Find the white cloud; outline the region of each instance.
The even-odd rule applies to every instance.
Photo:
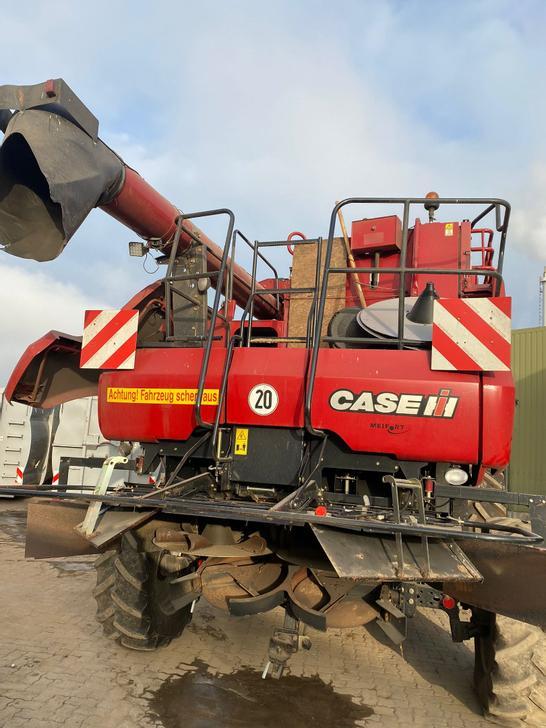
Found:
[[[49,330],[57,330],[75,335],[81,335],[83,327],[83,318],[85,309],[108,308],[104,300],[99,300],[85,295],[74,285],[60,282],[41,272],[26,270],[0,261],[0,308],[1,314],[0,327],[2,342],[0,350],[0,387],[4,384],[25,348]]]
[[[507,271],[520,321],[534,322],[535,307],[518,283],[521,269],[540,271],[546,257],[546,224],[543,201],[546,161],[543,121],[546,110],[546,48],[542,40],[546,9],[541,1],[477,0],[435,4],[433,13],[426,2],[281,2],[180,2],[115,4],[98,1],[90,5],[51,0],[30,13],[23,7],[3,10],[5,82],[36,82],[47,76],[63,75],[99,118],[104,139],[184,211],[223,206],[233,207],[242,229],[253,238],[274,239],[300,228],[313,235],[326,233],[331,205],[339,197],[357,195],[420,195],[432,188],[447,196],[499,196],[511,200],[514,212],[510,243],[522,259]],[[74,238],[58,263],[51,264],[47,272],[75,282],[89,297],[94,292],[118,306],[147,281],[137,262],[127,260],[126,245],[132,234],[96,213]],[[26,260],[19,264],[34,272],[36,264]],[[223,232],[218,224],[213,235],[220,241]]]
[[[546,158],[535,160],[526,169],[526,175],[521,181],[521,185],[518,191],[518,200],[521,204],[513,210],[511,226],[514,237],[526,248],[528,255],[546,263]]]

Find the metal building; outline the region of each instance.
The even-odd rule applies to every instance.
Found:
[[[512,331],[512,365],[516,386],[516,398],[517,402],[513,440],[512,455],[509,471],[509,489],[514,491],[546,494],[546,326]]]
[[[30,440],[30,407],[16,403],[11,405],[5,400],[3,388],[0,388],[0,485],[7,485],[22,483],[23,469],[28,459]]]
[[[99,429],[96,397],[89,397],[70,401],[49,410],[34,408],[17,403],[9,404],[4,395],[4,390],[0,387],[0,485],[39,485],[45,482],[57,483],[61,458],[87,458],[92,457],[102,459],[118,454],[118,443],[106,440]],[[73,465],[69,469],[66,485],[96,485],[100,470]],[[131,471],[115,470],[110,482],[112,488],[124,481],[139,482],[147,480]],[[140,448],[135,443],[132,458],[140,454]]]

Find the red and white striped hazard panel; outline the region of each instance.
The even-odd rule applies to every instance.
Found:
[[[134,369],[139,312],[131,309],[123,309],[121,310],[85,311],[83,338],[80,360],[80,368],[99,369]]]
[[[507,297],[492,298],[440,299],[434,302],[431,369],[435,370],[486,371],[510,371],[511,349],[511,298]]]

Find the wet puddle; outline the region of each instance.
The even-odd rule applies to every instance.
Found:
[[[26,510],[8,510],[4,511],[0,511],[0,544],[4,541],[8,540],[23,545],[25,544],[26,536],[27,515]],[[67,576],[79,574],[93,570],[93,558],[86,557],[78,558],[77,557],[70,560],[65,559],[53,560],[47,560],[47,563],[54,567],[58,572],[59,576]]]
[[[53,561],[48,559],[47,563],[55,568],[58,572],[58,576],[70,576],[93,571],[94,567],[93,564],[94,560],[93,556],[90,561],[88,557],[83,557],[87,560],[71,560],[61,559]]]
[[[26,510],[8,510],[0,512],[0,536],[5,535],[11,540],[21,544],[25,544],[26,530]]]
[[[271,678],[263,680],[260,673],[250,668],[245,668],[231,674],[211,675],[201,661],[195,661],[195,669],[181,676],[174,676],[165,681],[149,701],[150,718],[159,719],[165,728],[247,728],[253,725],[271,728],[284,725],[293,728],[303,728],[334,725],[338,728],[352,728],[358,722],[374,714],[371,708],[353,703],[351,696],[334,692],[333,688],[318,677],[304,677],[286,674],[279,681]]]
[[[205,635],[213,638],[219,641],[227,641],[227,635],[220,629],[209,623],[202,626],[198,626],[197,624],[193,623],[190,627],[191,631],[195,633]]]

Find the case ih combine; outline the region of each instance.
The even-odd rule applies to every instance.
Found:
[[[82,338],[52,331],[27,348],[6,388],[9,399],[43,408],[98,392],[100,425],[105,437],[123,441],[121,456],[104,461],[96,488],[75,493],[60,485],[4,491],[37,497],[29,504],[28,555],[41,556],[97,552],[97,617],[107,635],[133,649],[154,649],[182,633],[200,596],[238,617],[284,606],[285,625],[273,633],[265,672],[279,677],[290,654],[308,644],[303,624],[319,629],[363,625],[374,620],[397,645],[405,638],[407,621],[421,604],[446,611],[454,640],[475,639],[475,685],[484,708],[499,721],[545,725],[545,505],[541,497],[504,492],[494,475],[508,465],[515,400],[510,368],[510,306],[501,272],[511,207],[500,199],[384,199],[356,197],[335,204],[325,238],[291,234],[291,278],[281,278],[267,256],[288,241],[252,242],[236,228],[233,213],[226,209],[183,214],[151,187],[98,138],[98,122],[61,79],[34,86],[0,87],[0,120],[5,136],[0,152],[0,239],[9,254],[41,261],[56,258],[92,209],[98,206],[137,233],[144,242],[130,243],[131,254],[153,254],[166,273],[117,311],[87,311]],[[116,466],[150,474],[150,486],[131,484],[108,490],[109,477]],[[211,242],[194,221],[223,215],[227,230],[223,247]],[[251,247],[251,273],[235,263],[242,246]],[[144,457],[130,459],[134,442],[144,446]],[[522,510],[522,521],[505,517],[508,507]],[[342,213],[353,219],[349,238]],[[412,215],[424,206],[425,223]]]

